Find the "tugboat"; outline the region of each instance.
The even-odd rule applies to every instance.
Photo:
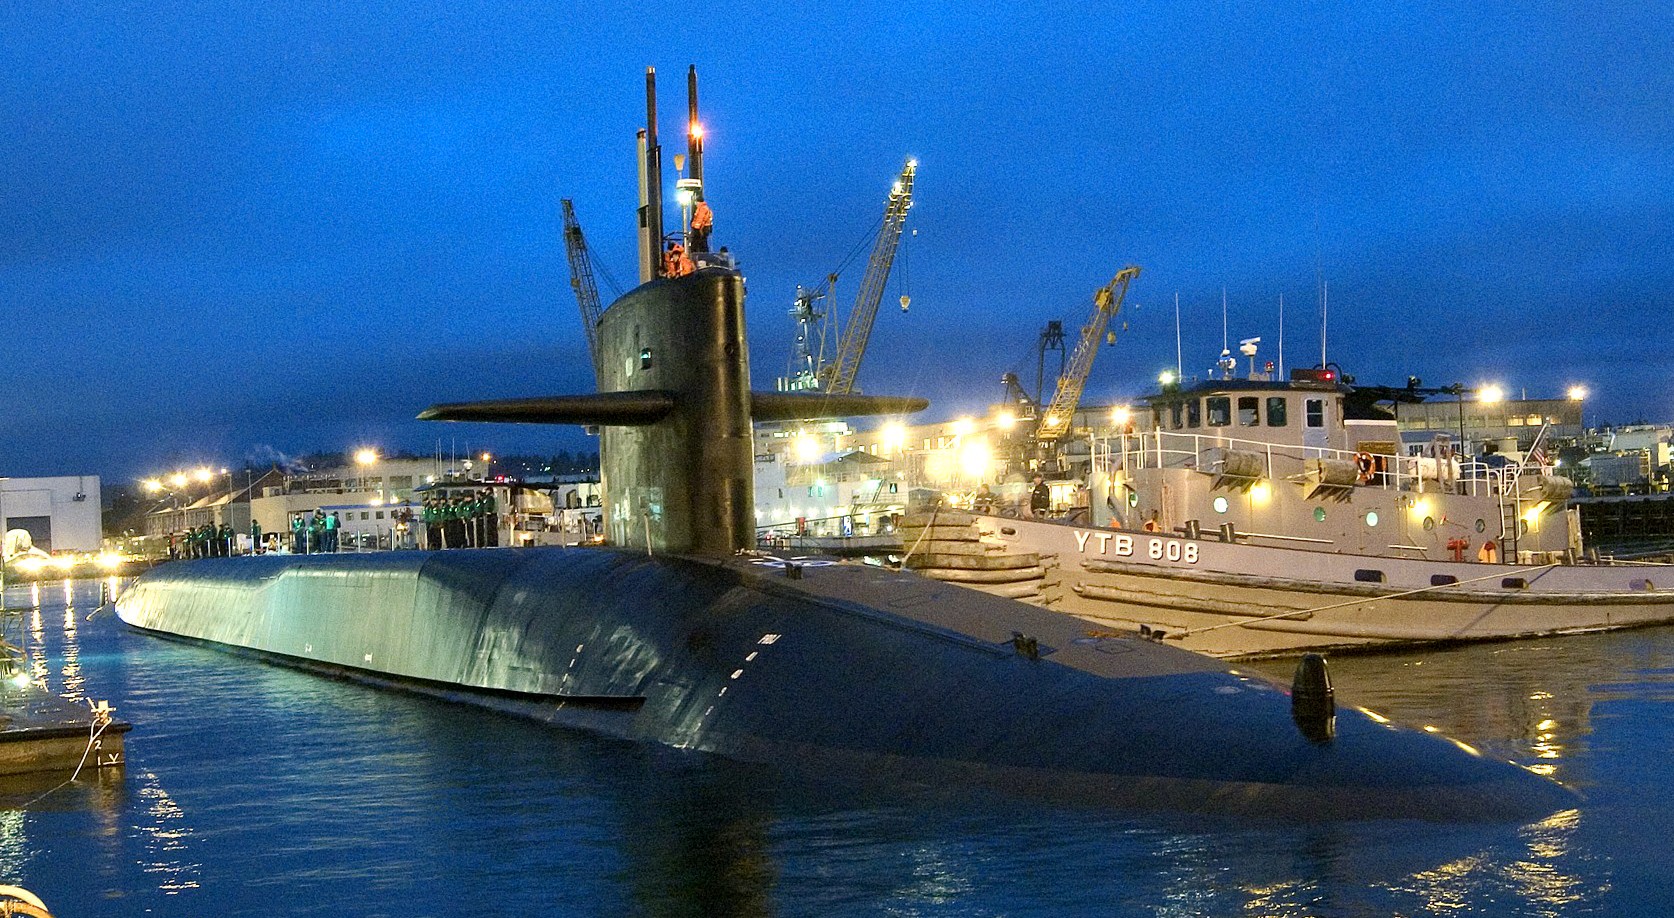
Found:
[[[1276,655],[1302,650],[1365,649],[1417,643],[1505,639],[1674,623],[1674,565],[1601,564],[1583,554],[1570,482],[1532,458],[1461,457],[1450,437],[1441,434],[1414,456],[1401,449],[1394,416],[1375,406],[1403,390],[1352,386],[1334,367],[1292,370],[1288,379],[1232,378],[1162,386],[1119,434],[1093,442],[1089,488],[1091,519],[1073,523],[985,516],[976,524],[984,540],[1017,552],[1056,554],[1060,563],[1047,589],[1057,609],[1104,626],[1157,633],[1186,648],[1221,657]]]
[[[750,391],[744,332],[744,278],[732,262],[698,250],[691,266],[656,258],[662,246],[654,103],[642,158],[641,285],[602,312],[599,394],[432,406],[420,416],[436,420],[599,424],[609,546],[517,548],[226,558],[167,564],[144,574],[118,603],[122,620],[146,632],[227,646],[271,660],[619,737],[831,777],[984,785],[1078,801],[1262,815],[1533,819],[1573,805],[1573,795],[1554,782],[1439,736],[1396,728],[1369,712],[1336,706],[1318,660],[1300,671],[1294,691],[1188,651],[1139,637],[1105,635],[1068,616],[899,571],[753,552],[751,420],[914,411],[922,399]]]

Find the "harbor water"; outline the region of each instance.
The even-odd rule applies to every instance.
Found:
[[[827,785],[696,754],[618,742],[265,664],[244,656],[134,633],[98,605],[99,582],[12,585],[4,594],[36,684],[75,699],[109,700],[130,723],[126,768],[0,784],[0,881],[30,888],[59,916],[854,915],[944,916],[1105,915],[1624,915],[1674,912],[1667,876],[1674,867],[1674,627],[1331,659],[1340,704],[1356,704],[1551,774],[1585,795],[1578,808],[1529,826],[1405,821],[1277,822],[1110,810],[958,789]],[[1245,665],[1287,681],[1293,660]]]

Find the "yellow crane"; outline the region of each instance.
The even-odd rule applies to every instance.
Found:
[[[917,165],[916,159],[908,159],[889,194],[882,226],[877,236],[853,306],[843,330],[836,357],[819,371],[822,391],[838,394],[851,393],[893,262],[907,213],[912,204],[912,194]],[[903,296],[903,310],[907,306]]]
[[[1128,266],[1119,271],[1110,282],[1094,293],[1094,312],[1082,330],[1068,368],[1059,380],[1051,402],[1041,414],[1034,435],[1042,459],[1069,430],[1101,342],[1105,338],[1110,321],[1120,310],[1130,282],[1140,274],[1140,267]]]
[[[570,283],[578,303],[592,361],[597,375],[599,356],[598,324],[602,311],[599,295],[594,277],[590,253],[581,228],[575,214],[572,199],[561,200],[563,223],[563,234],[571,275]]]

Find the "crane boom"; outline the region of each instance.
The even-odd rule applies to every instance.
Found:
[[[599,360],[599,342],[598,325],[602,311],[588,247],[575,214],[572,199],[562,199],[563,232],[571,276],[570,283],[577,301],[588,343],[590,357],[597,375]]]
[[[1119,271],[1110,283],[1096,291],[1094,297],[1095,311],[1083,328],[1067,371],[1060,379],[1051,403],[1042,415],[1035,438],[1041,445],[1055,442],[1067,433],[1083,392],[1095,357],[1110,320],[1120,310],[1129,284],[1141,272],[1137,266],[1128,266]]]
[[[917,164],[916,159],[908,159],[887,200],[883,224],[875,241],[864,276],[843,332],[836,357],[822,372],[826,379],[825,391],[840,394],[851,393],[893,262],[906,216],[912,202],[912,190]]]

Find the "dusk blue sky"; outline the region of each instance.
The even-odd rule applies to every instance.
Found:
[[[0,295],[6,321],[0,475],[99,473],[116,482],[183,464],[239,465],[249,456],[376,445],[386,450],[594,448],[576,430],[424,424],[410,419],[431,402],[589,391],[592,384],[560,235],[559,198],[572,197],[600,262],[621,282],[634,279],[634,133],[643,121],[643,68],[660,74],[666,160],[679,149],[686,65],[699,66],[716,239],[738,254],[748,278],[752,368],[759,388],[785,369],[793,328],[786,314],[797,283],[815,285],[868,235],[904,157],[921,160],[907,240],[859,378],[866,391],[929,396],[928,418],[957,416],[996,400],[1007,369],[1033,384],[1036,336],[1049,318],[1080,327],[1094,291],[1125,263],[1143,266],[1124,315],[1130,329],[1098,357],[1086,398],[1104,403],[1138,395],[1175,359],[1174,295],[1182,305],[1185,372],[1203,374],[1221,349],[1223,288],[1232,339],[1262,335],[1262,357],[1276,359],[1282,295],[1286,367],[1319,360],[1319,281],[1329,284],[1329,357],[1365,382],[1492,383],[1540,397],[1589,386],[1588,422],[1674,419],[1674,245],[1674,13],[1667,4],[900,4],[13,3],[0,10]],[[846,304],[860,277],[856,265],[838,286]]]

